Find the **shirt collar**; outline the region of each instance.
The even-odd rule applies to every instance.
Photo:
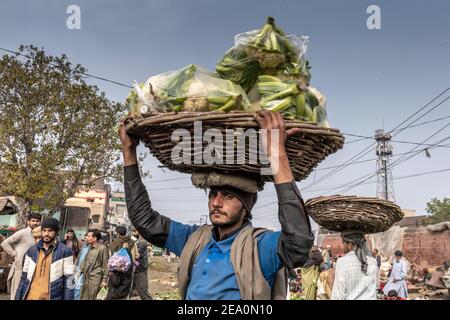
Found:
[[[355,255],[356,254],[354,250],[349,251],[346,255],[346,256]]]
[[[213,227],[210,247],[215,244],[222,252],[224,254],[225,254],[231,250],[231,247],[234,240],[241,230],[248,226],[252,226],[250,221],[245,223],[242,226],[230,233],[225,235],[221,241],[217,241],[218,235],[217,227]]]

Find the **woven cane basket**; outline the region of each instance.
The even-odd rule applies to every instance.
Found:
[[[187,173],[192,173],[198,171],[209,171],[214,170],[220,172],[239,172],[260,178],[265,181],[272,181],[272,176],[260,176],[261,168],[268,167],[267,161],[264,165],[258,158],[256,164],[250,161],[250,150],[246,146],[245,153],[245,163],[241,164],[234,163],[229,164],[224,161],[220,164],[194,163],[195,154],[202,153],[207,143],[203,141],[203,146],[195,147],[192,137],[192,151],[190,155],[191,163],[174,163],[171,156],[173,147],[180,141],[172,141],[171,137],[174,130],[179,129],[187,129],[193,138],[194,134],[194,121],[201,121],[203,133],[210,128],[219,129],[224,135],[226,129],[259,129],[259,125],[254,118],[255,113],[249,112],[235,111],[227,113],[214,111],[211,112],[184,112],[158,113],[148,114],[139,119],[130,117],[126,120],[125,125],[127,132],[139,138],[150,150],[153,155],[166,167],[172,170]],[[299,181],[306,178],[310,174],[314,167],[328,156],[342,148],[344,143],[344,138],[337,129],[324,128],[311,124],[290,120],[285,120],[286,129],[301,128],[300,132],[288,138],[286,142],[286,149],[295,180]],[[233,147],[236,148],[236,141]]]
[[[365,233],[376,233],[386,231],[395,223],[401,220],[404,215],[399,207],[392,202],[376,198],[366,197],[333,195],[335,196],[324,196],[311,199],[305,203],[309,214],[317,224],[329,230],[339,232],[354,229],[363,231]]]

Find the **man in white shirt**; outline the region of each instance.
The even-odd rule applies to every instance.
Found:
[[[397,292],[397,296],[401,298],[407,298],[408,296],[406,281],[407,271],[407,266],[406,262],[402,259],[403,253],[399,250],[394,252],[395,258],[394,262],[388,282],[383,289],[383,293],[388,296],[389,291],[394,290]]]
[[[349,230],[341,233],[341,237],[343,241],[345,255],[337,260],[335,271],[335,277],[331,297],[332,300],[377,300],[376,289],[377,264],[376,261],[372,256],[371,252],[368,248],[363,232],[359,230]]]

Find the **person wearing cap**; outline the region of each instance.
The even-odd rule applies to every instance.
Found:
[[[73,300],[74,294],[74,268],[72,250],[56,239],[59,231],[59,221],[53,218],[49,218],[44,220],[41,226],[41,239],[25,253],[25,257],[22,275],[16,294],[15,300]]]
[[[406,281],[407,273],[407,266],[406,262],[402,258],[403,254],[401,250],[397,250],[393,253],[395,257],[388,283],[384,286],[383,291],[384,295],[388,295],[389,291],[395,290],[400,298],[408,298],[408,293]]]
[[[304,203],[293,177],[285,147],[286,138],[291,134],[295,134],[299,129],[286,130],[282,116],[277,112],[259,111],[255,117],[261,128],[267,130],[267,137],[271,137],[273,132],[279,133],[277,140],[263,139],[263,145],[270,160],[278,202],[278,216],[282,231],[277,232],[252,226],[252,209],[257,199],[257,184],[239,175],[205,174],[193,175],[193,183],[197,186],[209,189],[208,209],[211,225],[189,225],[180,223],[160,214],[152,208],[147,191],[142,182],[139,172],[136,151],[138,141],[127,134],[122,122],[119,132],[122,145],[124,164],[124,185],[129,218],[133,225],[145,239],[155,246],[166,248],[180,257],[178,276],[178,283],[181,298],[191,300],[203,299],[220,300],[236,300],[287,299],[287,271],[295,278],[294,268],[302,267],[308,258],[314,239]]]
[[[376,280],[377,270],[376,259],[372,257],[372,254],[367,245],[365,237],[363,232],[359,230],[347,230],[341,233],[342,243],[343,241],[345,255],[337,260],[335,270],[335,275],[331,297],[332,300],[377,300]]]
[[[35,241],[35,243],[37,243],[42,239],[42,235],[41,228],[40,226],[37,227],[32,230],[32,235]]]

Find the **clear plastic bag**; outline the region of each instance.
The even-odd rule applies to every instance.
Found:
[[[102,287],[99,291],[96,297],[96,300],[105,300],[107,296],[108,290],[107,288]]]
[[[209,111],[218,110],[222,111],[239,110],[246,110],[251,106],[247,96],[240,86],[229,80],[223,79],[216,74],[196,65],[191,64],[179,70],[167,72],[151,77],[143,84],[134,84],[134,88],[130,93],[127,99],[128,108],[132,115],[146,113],[152,111],[160,112],[183,111]]]
[[[261,29],[242,33],[235,36],[235,45],[223,57],[216,66],[216,71],[222,78],[230,80],[240,85],[248,93],[256,82],[259,75],[265,74],[270,75],[277,75],[284,74],[307,78],[307,85],[310,79],[309,67],[305,57],[306,52],[309,40],[306,36],[300,37],[293,35],[287,35],[279,28],[275,24],[273,18],[269,17],[266,24]]]
[[[329,127],[326,110],[326,98],[315,87],[307,87],[300,81],[293,79],[282,80],[278,77],[263,75],[258,78],[256,86],[258,94],[259,104],[261,109],[270,110],[274,112],[281,112],[285,118],[307,122],[311,122],[323,127]],[[254,87],[251,91],[252,97],[256,97]]]
[[[127,250],[125,248],[121,248],[120,250],[116,252],[109,258],[108,263],[108,267],[110,271],[123,272],[127,272],[129,269],[131,265],[131,260]]]

